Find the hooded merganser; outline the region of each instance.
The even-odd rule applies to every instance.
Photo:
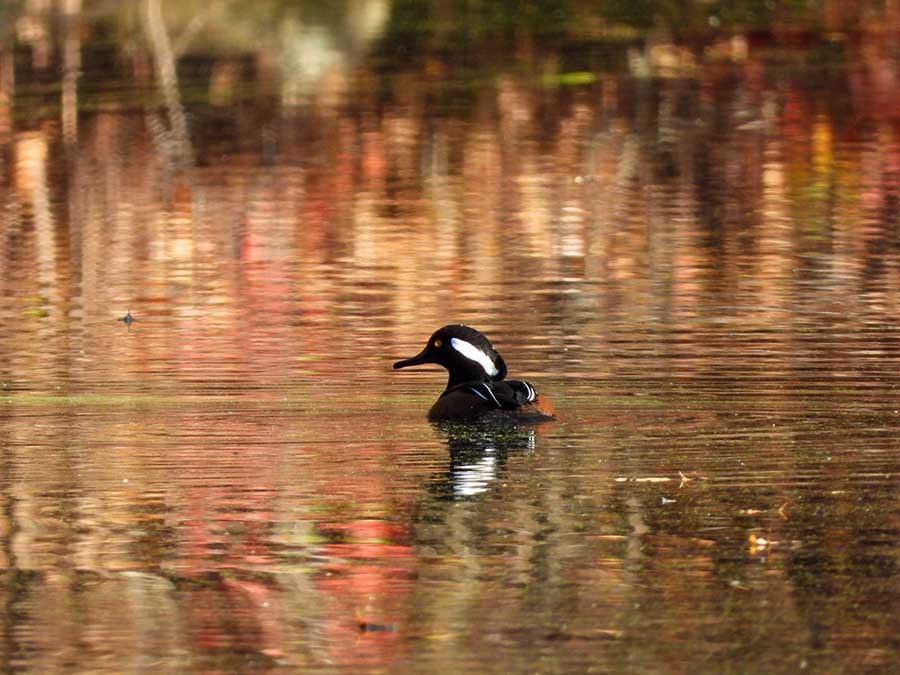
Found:
[[[448,325],[435,332],[419,355],[393,364],[394,369],[432,363],[446,368],[449,374],[448,386],[429,411],[428,418],[433,421],[453,420],[466,421],[484,420],[535,422],[553,419],[555,414],[552,404],[545,398],[537,393],[532,385],[525,381],[513,380],[504,381],[507,371],[504,360],[482,333],[463,325]]]

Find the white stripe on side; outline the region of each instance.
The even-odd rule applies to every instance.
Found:
[[[501,404],[499,402],[491,389],[488,385],[483,385],[494,401],[498,408],[502,408]]]
[[[475,387],[470,388],[470,391],[478,396],[484,400],[486,401],[489,399],[480,392],[477,386]]]
[[[474,393],[484,400],[489,402],[491,399],[496,404],[498,408],[503,408],[491,389],[487,384],[479,384],[470,388],[470,392]],[[481,392],[486,392],[490,397],[490,399],[486,396]]]

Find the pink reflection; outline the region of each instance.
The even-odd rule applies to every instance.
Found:
[[[330,560],[315,577],[314,586],[326,599],[330,609],[323,628],[330,656],[336,663],[361,666],[394,663],[401,657],[407,643],[404,629],[410,594],[415,585],[414,558],[413,550],[407,545],[391,543],[399,537],[408,538],[404,528],[381,521],[365,520],[337,525],[321,525],[324,529],[342,531],[346,537],[358,540],[375,539],[380,543],[360,541],[356,543],[326,545],[321,552]]]

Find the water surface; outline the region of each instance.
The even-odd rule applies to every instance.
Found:
[[[883,33],[863,29],[860,16],[766,17],[763,28],[739,18],[699,16],[700,33],[648,30],[641,16],[524,16],[522,34],[492,23],[460,40],[458,15],[372,0],[331,14],[275,3],[262,18],[216,2],[203,22],[165,2],[69,5],[70,15],[43,14],[29,3],[11,16],[0,50],[0,446],[2,663],[15,671],[394,672],[893,672],[898,668],[900,291],[900,157],[895,84],[900,66]],[[514,429],[431,426],[423,416],[446,382],[438,370],[392,372],[393,361],[418,352],[433,329],[461,321],[487,332],[511,368],[555,401],[558,422]]]

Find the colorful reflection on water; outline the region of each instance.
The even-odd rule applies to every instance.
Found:
[[[714,7],[678,18],[707,27],[693,37],[663,33],[577,2],[560,2],[560,12],[586,12],[564,32],[472,41],[455,50],[453,3],[355,2],[332,13],[275,1],[257,16],[233,3],[124,3],[100,7],[74,0],[48,11],[37,1],[6,12],[8,29],[0,46],[0,405],[3,664],[15,670],[115,672],[138,670],[453,672],[889,672],[898,668],[900,333],[898,62],[890,39],[900,22],[891,11],[879,18],[891,31],[867,31],[854,12],[770,19],[766,29],[714,31]],[[527,377],[553,398],[561,420],[535,428],[501,429],[430,426],[423,417],[445,382],[442,371],[393,372],[393,360],[417,352],[435,327],[459,320],[488,333],[516,376]]]

